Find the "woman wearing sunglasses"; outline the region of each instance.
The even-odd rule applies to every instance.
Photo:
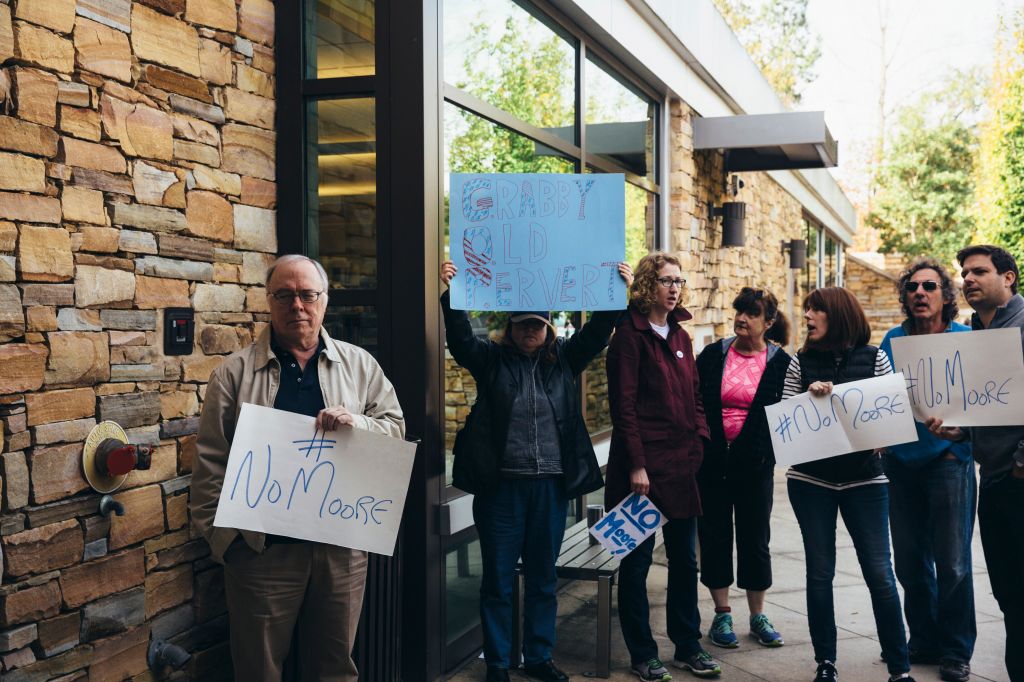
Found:
[[[680,324],[692,317],[681,305],[683,284],[679,259],[658,251],[642,258],[630,291],[629,311],[619,322],[609,348],[607,363],[610,405],[613,427],[605,493],[606,506],[612,508],[632,493],[646,494],[669,521],[662,529],[668,562],[667,629],[674,646],[673,664],[701,677],[718,676],[722,669],[701,646],[697,603],[696,518],[702,512],[695,478],[703,456],[703,442],[708,436],[690,337]],[[646,582],[654,547],[653,535],[619,562],[618,612],[623,636],[631,658],[632,671],[643,680],[669,680],[671,676],[660,660],[657,644],[651,632]]]
[[[769,546],[775,461],[765,407],[779,402],[790,357],[781,346],[788,343],[789,325],[772,292],[744,287],[733,302],[735,335],[705,347],[697,359],[703,401],[711,436],[698,478],[704,515],[697,521],[701,556],[701,581],[709,590],[715,605],[715,615],[707,636],[718,647],[734,648],[740,645],[732,624],[729,591],[734,579],[733,562],[734,517],[737,570],[736,585],[746,591],[751,636],[764,647],[783,646],[783,639],[763,612],[766,592],[773,582]]]
[[[869,589],[877,633],[891,680],[912,681],[903,618],[889,552],[888,497],[887,482],[878,453],[868,449],[795,465],[787,471],[789,498],[802,533],[805,554],[808,621],[817,667],[815,682],[832,682],[837,679],[837,640],[832,583],[836,566],[836,524],[839,513],[853,541],[863,576]],[[835,385],[892,373],[891,363],[885,352],[869,344],[870,326],[856,296],[841,287],[818,288],[805,297],[803,307],[807,333],[803,347],[792,360],[786,374],[783,400],[807,391],[817,396],[830,395]]]
[[[473,516],[479,537],[482,562],[480,608],[488,682],[508,682],[513,624],[512,598],[516,566],[522,557],[525,581],[523,653],[525,674],[542,682],[562,682],[569,679],[552,661],[557,610],[555,565],[563,538],[568,500],[601,488],[601,473],[580,409],[576,378],[606,345],[620,311],[599,311],[570,339],[559,338],[547,312],[512,312],[502,338],[497,342],[475,338],[466,310],[452,310],[448,290],[441,297],[448,347],[456,363],[470,371],[476,383],[477,399],[454,444],[453,485],[473,495]],[[448,260],[441,266],[440,279],[447,286],[458,271]],[[629,286],[633,269],[621,262],[617,271]]]

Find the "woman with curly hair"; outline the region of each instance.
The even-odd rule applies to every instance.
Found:
[[[711,436],[698,479],[704,514],[698,521],[698,535],[701,553],[701,582],[709,589],[715,606],[715,615],[707,636],[718,647],[735,648],[740,644],[733,628],[728,591],[734,580],[733,561],[734,517],[736,554],[736,585],[746,591],[751,635],[764,647],[783,646],[783,639],[763,612],[766,592],[773,582],[769,546],[775,460],[765,408],[780,401],[790,357],[781,346],[788,342],[788,323],[774,295],[767,290],[744,287],[733,301],[735,335],[705,347],[697,359],[703,401]]]
[[[627,314],[620,319],[608,350],[607,367],[613,429],[606,479],[605,503],[610,509],[632,493],[647,495],[669,521],[662,529],[668,562],[667,629],[674,646],[673,664],[702,677],[718,676],[722,669],[701,646],[697,603],[696,518],[702,513],[696,480],[708,434],[690,337],[680,324],[692,317],[681,305],[683,280],[679,259],[659,251],[644,257],[637,266]],[[646,582],[654,547],[653,535],[620,561],[618,599],[621,630],[631,658],[632,671],[643,680],[668,680],[672,677],[662,663],[650,626]]]

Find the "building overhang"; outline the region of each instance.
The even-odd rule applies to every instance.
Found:
[[[817,111],[693,118],[693,141],[695,150],[719,150],[725,153],[726,172],[783,170],[836,167],[838,162],[838,146],[826,126],[823,112]]]

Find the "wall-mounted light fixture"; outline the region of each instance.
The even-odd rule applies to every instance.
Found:
[[[781,249],[782,253],[789,252],[789,269],[801,270],[806,266],[807,256],[807,244],[805,239],[794,239],[790,240],[781,240]]]
[[[724,202],[721,207],[716,207],[709,201],[709,216],[712,220],[718,217],[723,217],[722,225],[723,229],[722,242],[722,247],[742,247],[745,242],[745,220],[746,202]]]

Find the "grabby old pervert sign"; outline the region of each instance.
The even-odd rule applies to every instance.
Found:
[[[246,403],[242,405],[236,427],[214,525],[262,532],[332,544],[391,556],[394,548],[408,488],[416,446],[403,440],[351,427],[325,432],[316,429],[314,418]]]
[[[903,372],[914,416],[923,423],[929,417],[941,418],[948,426],[999,426],[1024,424],[1024,356],[1019,329],[1010,328],[954,333],[919,335],[894,338],[892,346],[895,369]]]
[[[917,434],[902,373],[837,384],[829,395],[818,397],[806,392],[765,408],[777,464],[785,466],[823,459],[851,452],[878,448],[917,440]]]
[[[626,308],[626,288],[616,269],[625,256],[624,175],[615,174],[452,174],[450,181],[450,233],[451,257],[460,274],[451,281],[451,307],[465,310],[616,310]]]
[[[608,512],[590,529],[590,533],[612,554],[620,558],[626,556],[668,521],[647,496],[633,493]]]

